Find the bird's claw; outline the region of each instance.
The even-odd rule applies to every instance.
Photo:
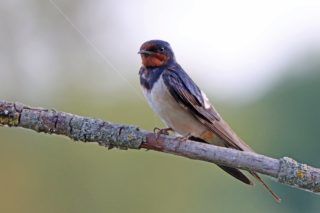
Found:
[[[191,133],[186,134],[188,135],[183,136],[176,138],[181,142],[185,142],[191,137],[192,137]]]
[[[169,127],[170,128],[165,128],[161,129],[157,127],[155,127],[153,131],[154,133],[155,135],[156,133],[156,139],[158,140],[161,134],[165,135],[169,135],[170,130],[171,131],[175,131],[173,129]]]
[[[153,131],[155,134],[160,134],[169,135],[169,132],[174,130],[171,128],[165,128],[161,129],[157,127],[155,127]]]

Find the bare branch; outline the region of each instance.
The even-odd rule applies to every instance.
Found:
[[[296,162],[295,160],[285,157],[280,159],[276,159],[254,153],[240,151],[192,141],[181,142],[173,137],[163,135],[156,137],[154,133],[151,133],[133,126],[114,124],[102,120],[79,116],[53,110],[38,108],[33,108],[22,104],[3,101],[0,100],[0,125],[12,127],[20,127],[35,130],[33,131],[66,136],[74,140],[85,142],[96,142],[100,145],[110,148],[116,147],[122,149],[147,149],[182,156],[193,159],[200,160],[222,165],[253,171],[267,175],[279,182],[315,193],[320,194],[320,169]]]

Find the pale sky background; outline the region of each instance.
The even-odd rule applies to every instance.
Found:
[[[186,1],[174,3],[170,1],[162,1],[157,7],[152,9],[152,4],[146,2],[138,4],[128,1],[125,8],[124,17],[119,11],[119,24],[123,26],[125,32],[129,32],[130,37],[140,42],[152,38],[162,38],[168,40],[172,45],[176,53],[176,57],[181,64],[191,75],[196,77],[198,82],[206,85],[206,90],[218,91],[229,96],[248,95],[253,95],[269,86],[274,80],[283,74],[278,71],[289,62],[301,54],[306,49],[316,45],[320,48],[320,1],[213,1]],[[123,6],[118,5],[117,9],[121,10]]]
[[[263,94],[284,76],[283,70],[297,59],[303,57],[307,51],[320,49],[320,1],[295,0],[267,1],[174,1],[167,0],[157,1],[140,0],[136,1],[126,0],[122,1],[88,0],[79,1],[77,4],[60,0],[43,1],[39,3],[44,9],[43,15],[34,10],[34,5],[27,1],[17,0],[11,1],[5,0],[0,8],[4,21],[10,20],[12,24],[6,28],[2,27],[3,35],[0,35],[3,45],[18,52],[18,56],[13,57],[12,63],[19,61],[20,69],[27,77],[40,79],[32,84],[34,88],[54,85],[50,79],[59,68],[56,53],[57,49],[69,48],[65,53],[71,66],[76,66],[84,62],[75,56],[81,53],[90,56],[91,63],[103,64],[107,77],[97,71],[91,71],[91,75],[97,75],[101,82],[96,81],[96,86],[100,88],[111,74],[115,75],[111,82],[124,86],[129,79],[131,85],[140,93],[138,82],[131,79],[138,79],[137,73],[141,63],[137,52],[140,46],[144,41],[152,39],[161,39],[166,40],[170,43],[174,50],[178,61],[207,94],[212,94],[220,99],[239,101],[244,100],[253,100]],[[9,54],[6,50],[0,60],[1,70],[12,69],[5,66],[9,63],[5,58]],[[14,47],[4,39],[8,29],[13,31],[14,36],[8,34],[8,38],[14,40]],[[66,43],[57,43],[51,42],[57,37]],[[52,24],[51,19],[59,20]],[[62,33],[58,34],[60,28]]]
[[[308,48],[320,48],[320,1],[234,1],[172,1],[168,0],[156,1],[138,0],[140,1],[121,1],[112,5],[115,11],[113,19],[117,20],[116,28],[120,34],[118,46],[123,42],[119,56],[123,57],[136,59],[134,63],[140,63],[139,58],[134,55],[142,42],[152,39],[163,39],[169,41],[175,52],[178,61],[185,69],[207,93],[213,93],[223,99],[244,98],[251,99],[262,94],[278,79],[283,76],[282,70],[297,57],[301,57]],[[109,18],[104,9],[108,7],[103,0],[93,5],[89,1],[84,13],[91,13],[92,23],[97,21],[98,28],[89,36],[100,44],[103,52],[107,52],[110,44],[106,38],[110,37],[109,31],[103,31],[103,22]]]

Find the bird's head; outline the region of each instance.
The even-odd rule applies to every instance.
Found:
[[[173,62],[175,62],[175,59],[174,54],[168,42],[160,40],[151,40],[142,44],[138,53],[141,55],[142,63],[145,67],[158,67],[165,66]]]

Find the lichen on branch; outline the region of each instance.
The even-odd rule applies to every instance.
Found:
[[[4,101],[0,100],[0,125],[12,127],[20,127],[40,132],[51,134],[63,135],[77,141],[88,142],[95,142],[103,146],[110,148],[116,147],[122,149],[147,149],[181,156],[193,159],[200,160],[217,164],[261,173],[271,177],[278,182],[314,193],[320,194],[320,169],[312,167],[308,165],[300,163],[290,158],[284,157],[280,159],[276,159],[250,152],[245,152],[193,141],[182,141],[173,137],[162,135],[159,136],[141,129],[135,126],[116,124],[99,119],[95,119],[47,109],[30,107],[23,104]]]

